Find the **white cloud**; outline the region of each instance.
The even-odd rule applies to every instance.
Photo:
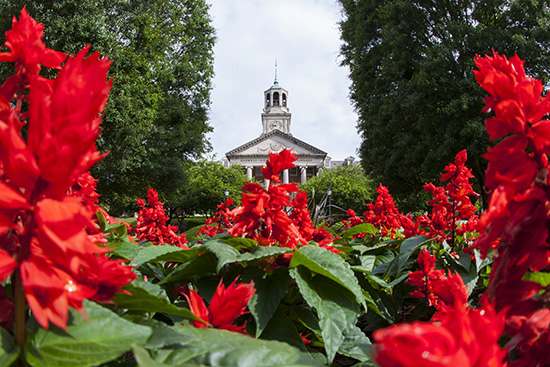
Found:
[[[341,159],[354,154],[360,143],[360,139],[355,128],[357,117],[348,99],[350,81],[347,77],[347,69],[339,66],[338,54],[340,45],[338,25],[340,18],[339,4],[317,0],[280,0],[273,2],[246,0],[207,0],[211,5],[210,13],[217,32],[218,41],[214,49],[215,57],[215,74],[210,121],[215,130],[210,136],[216,155],[220,158],[228,151],[257,137],[261,132],[261,115],[263,104],[263,92],[273,84],[275,59],[278,63],[278,82],[289,91],[289,107],[292,114],[292,132],[294,136],[325,151],[335,159]]]

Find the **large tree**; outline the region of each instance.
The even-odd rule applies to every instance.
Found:
[[[363,140],[360,150],[363,167],[389,188],[404,209],[416,209],[423,182],[438,180],[439,174],[460,150],[466,148],[469,156],[468,165],[472,168],[481,189],[486,164],[482,156],[489,142],[483,123],[486,116],[481,114],[484,93],[476,84],[473,72],[475,54],[490,54],[494,50],[510,57],[516,53],[526,61],[525,66],[532,76],[548,80],[550,60],[550,13],[548,1],[528,0],[451,0],[394,0],[340,0],[343,7],[343,19],[341,26],[343,64],[349,66],[352,83],[350,96],[359,114],[358,128]]]
[[[188,169],[189,177],[187,182],[181,189],[181,206],[186,213],[199,213],[208,215],[212,215],[217,209],[218,205],[225,201],[227,197],[232,197],[237,205],[241,197],[241,190],[247,179],[247,177],[242,167],[237,165],[227,168],[217,162],[209,161],[200,161]]]
[[[113,60],[109,75],[115,79],[103,120],[103,131],[98,142],[101,151],[110,151],[110,155],[94,167],[93,175],[99,178],[98,189],[104,202],[116,213],[135,206],[135,200],[151,186],[158,190],[162,200],[169,202],[176,201],[175,196],[184,179],[186,163],[210,150],[210,145],[205,136],[211,129],[207,122],[207,113],[210,103],[211,80],[213,76],[213,48],[215,37],[205,0],[46,0],[30,2],[23,0],[0,0],[0,33],[11,27],[11,15],[18,15],[25,3],[30,14],[38,21],[44,23],[47,45],[57,50],[74,53],[86,45],[91,45],[91,52],[97,51]]]

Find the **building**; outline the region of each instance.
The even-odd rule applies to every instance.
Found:
[[[248,179],[263,180],[261,169],[264,166],[270,152],[279,152],[284,149],[291,149],[298,157],[294,168],[284,171],[281,176],[282,183],[305,183],[307,179],[317,175],[325,168],[330,168],[330,158],[327,157],[327,153],[293,136],[291,132],[291,114],[288,107],[289,93],[278,84],[276,71],[274,84],[264,92],[264,107],[261,116],[262,132],[259,137],[228,152],[223,160],[225,166],[238,164],[245,168]]]

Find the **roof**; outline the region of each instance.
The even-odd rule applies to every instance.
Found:
[[[310,152],[306,155],[319,155],[326,156],[327,153],[289,134],[288,134],[276,129],[264,134],[259,137],[244,144],[226,153],[227,157],[244,155],[242,153],[256,145],[258,145],[262,142],[273,139],[274,137],[278,137],[281,139],[286,140],[301,148]]]

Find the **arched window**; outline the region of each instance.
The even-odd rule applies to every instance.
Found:
[[[285,108],[287,105],[287,98],[285,93],[282,93],[282,104]]]
[[[270,106],[270,98],[271,94],[269,93],[267,93],[266,96],[265,106],[268,107]]]
[[[278,92],[274,92],[273,95],[273,106],[279,106],[279,94]]]

